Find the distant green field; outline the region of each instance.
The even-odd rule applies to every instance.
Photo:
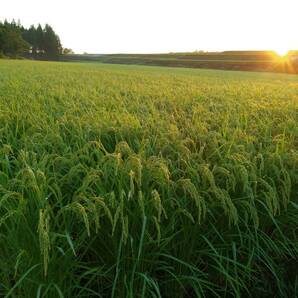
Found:
[[[230,70],[245,71],[249,71],[272,72],[298,74],[298,55],[296,51],[289,52],[287,57],[282,58],[273,52],[267,51],[229,51],[227,52],[212,52],[202,53],[198,52],[188,53],[149,54],[121,54],[99,55],[94,54],[72,55],[64,56],[60,58],[65,61],[84,61],[99,62],[113,64],[124,64],[140,65],[163,66],[174,67],[197,68]]]
[[[298,297],[298,75],[220,71],[83,63],[67,63],[0,60],[0,297],[167,297]]]

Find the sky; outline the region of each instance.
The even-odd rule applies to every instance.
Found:
[[[298,49],[298,0],[137,0],[30,0],[0,0],[0,20],[9,19],[19,19],[24,26],[49,23],[59,35],[64,47],[72,48],[76,53],[156,53],[181,52],[201,50],[208,51],[237,50],[274,50],[282,54],[291,49]]]

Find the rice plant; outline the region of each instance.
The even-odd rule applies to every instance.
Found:
[[[298,292],[298,94],[297,75],[288,75],[113,65],[90,63],[59,63],[0,60],[0,296],[7,297],[183,297],[298,297]]]

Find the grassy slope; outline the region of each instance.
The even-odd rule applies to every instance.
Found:
[[[297,236],[298,142],[298,93],[297,76],[285,75],[131,66],[88,64],[72,64],[20,61],[0,61],[0,276],[2,293],[14,297],[187,297],[213,296],[293,297],[298,295],[297,264],[298,245]]]

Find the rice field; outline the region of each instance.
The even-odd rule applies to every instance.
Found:
[[[167,298],[206,297],[298,297],[298,75],[237,72],[81,63],[60,63],[0,60],[0,297],[67,297],[163,297]]]

